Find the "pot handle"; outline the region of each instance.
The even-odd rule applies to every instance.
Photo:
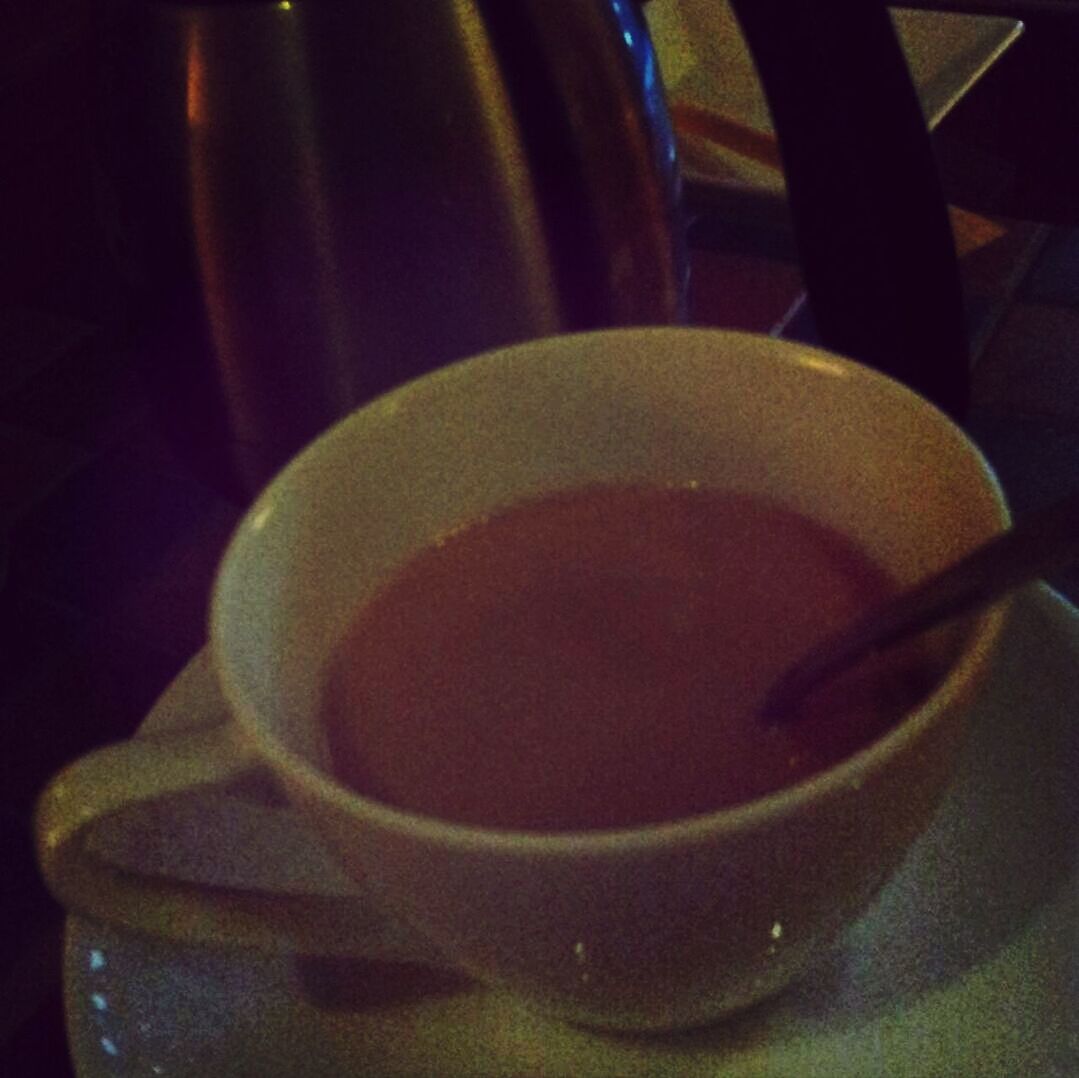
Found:
[[[797,247],[812,312],[823,345],[878,369],[913,388],[958,421],[965,417],[969,394],[969,351],[962,292],[952,233],[925,120],[885,3],[877,0],[732,0],[731,5],[757,69],[770,110],[782,159]]]

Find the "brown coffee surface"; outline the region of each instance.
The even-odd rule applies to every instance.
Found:
[[[408,562],[354,618],[329,667],[322,705],[334,773],[342,783],[363,794],[421,814],[490,827],[549,831],[624,827],[679,818],[744,802],[806,778],[874,741],[927,692],[933,680],[926,658],[913,647],[895,650],[813,696],[801,722],[785,728],[765,727],[756,715],[766,692],[785,665],[828,632],[895,592],[893,580],[849,539],[795,512],[748,494],[691,487],[593,486],[527,501],[458,528]]]

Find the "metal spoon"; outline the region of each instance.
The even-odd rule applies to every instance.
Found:
[[[802,712],[798,705],[810,691],[869,655],[1002,597],[1005,593],[1034,579],[1079,562],[1079,494],[1074,494],[1042,510],[1026,515],[1010,529],[988,541],[951,566],[904,591],[819,643],[787,669],[768,692],[759,714],[765,723],[780,725],[795,722]]]

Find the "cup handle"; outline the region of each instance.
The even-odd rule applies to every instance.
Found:
[[[226,716],[182,731],[140,737],[101,748],[73,762],[54,777],[39,798],[34,821],[39,865],[49,890],[66,909],[136,933],[194,945],[237,946],[318,956],[352,957],[381,961],[412,962],[444,967],[451,965],[424,937],[382,912],[362,890],[354,895],[295,894],[189,882],[123,868],[94,853],[90,835],[121,815],[165,798],[231,783],[259,768],[256,759]]]

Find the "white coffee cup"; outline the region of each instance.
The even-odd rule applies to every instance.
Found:
[[[648,327],[555,337],[490,352],[407,384],[347,417],[297,457],[266,489],[243,519],[222,562],[213,595],[210,635],[215,666],[231,711],[229,721],[160,738],[135,739],[88,755],[57,775],[40,799],[36,824],[40,864],[50,887],[67,908],[139,931],[210,943],[282,947],[299,953],[368,955],[445,963],[509,989],[546,1012],[594,1026],[657,1030],[701,1024],[774,993],[809,968],[867,906],[930,820],[954,766],[972,696],[987,670],[1006,611],[1003,603],[974,616],[944,680],[926,701],[874,744],[822,774],[748,804],[678,821],[620,830],[571,833],[511,833],[421,817],[358,795],[333,780],[317,713],[327,664],[355,611],[401,564],[449,528],[532,494],[600,481],[685,481],[761,494],[842,531],[904,583],[923,577],[1004,528],[1009,519],[997,482],[978,450],[943,414],[907,389],[860,365],[795,343],[717,330]],[[204,887],[132,873],[94,855],[91,836],[116,814],[232,781],[254,768],[272,771],[311,831],[356,883],[356,896],[278,893]]]

